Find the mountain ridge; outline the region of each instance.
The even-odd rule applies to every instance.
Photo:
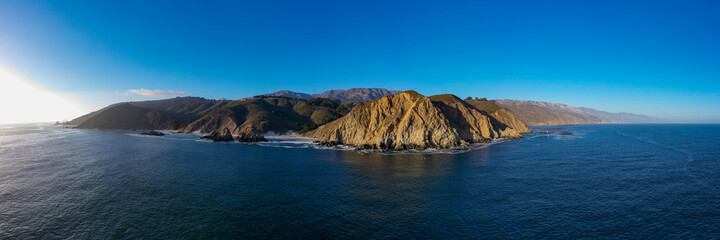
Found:
[[[273,93],[236,100],[215,100],[196,97],[180,97],[157,100],[117,103],[74,119],[67,123],[84,129],[169,130],[185,133],[212,134],[225,129],[234,136],[253,136],[244,140],[260,139],[263,134],[270,132],[277,134],[297,133],[307,136],[314,136],[328,144],[345,143],[364,148],[390,148],[451,147],[498,138],[516,138],[530,131],[529,125],[550,125],[650,121],[655,119],[642,115],[626,113],[613,113],[592,109],[547,102],[515,100],[488,100],[484,98],[472,98],[460,99],[451,94],[440,94],[427,97],[412,90],[403,92],[378,88],[364,89],[354,88],[346,90],[332,90],[313,95],[285,90]],[[350,115],[357,120],[346,120],[344,125],[351,125],[357,128],[343,130],[341,135],[318,132],[344,123],[333,123],[343,118],[348,119]],[[368,117],[378,118],[372,124],[381,124],[376,127],[369,127]],[[418,135],[429,138],[420,142]],[[421,133],[416,136],[409,136],[410,132]],[[388,117],[392,122],[379,121]],[[377,105],[378,99],[383,99],[384,103]],[[314,97],[323,95],[334,98]],[[438,136],[440,131],[447,136]],[[287,96],[266,96],[275,94]],[[438,131],[428,130],[437,127]],[[433,121],[425,123],[423,119]],[[401,127],[405,130],[396,130]]]
[[[518,130],[511,128],[507,125],[493,126],[492,117],[453,95],[449,94],[437,95],[427,97],[414,91],[410,90],[401,93],[376,99],[372,101],[360,103],[346,115],[305,134],[303,136],[318,139],[323,145],[346,145],[364,149],[390,149],[397,150],[456,147],[461,146],[468,146],[472,143],[487,142],[496,138],[521,138],[523,133],[531,132],[528,128]],[[497,124],[502,120],[494,119]]]

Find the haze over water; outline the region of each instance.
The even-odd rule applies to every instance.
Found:
[[[622,239],[675,238],[711,238],[720,236],[720,149],[716,147],[720,139],[720,125],[584,125],[538,128],[534,130],[549,130],[551,134],[530,134],[524,139],[499,143],[473,150],[449,154],[412,153],[363,155],[356,152],[320,149],[302,143],[274,144],[226,144],[198,141],[196,136],[170,133],[164,137],[143,137],[127,131],[96,131],[61,128],[44,124],[0,125],[0,239],[133,238],[160,239],[187,238],[196,239],[219,238],[428,238],[432,239],[497,238],[618,238]]]

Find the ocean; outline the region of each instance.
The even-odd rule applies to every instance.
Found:
[[[134,132],[69,129],[46,124],[0,125],[0,239],[336,239],[340,238],[363,239],[570,239],[591,238],[614,239],[720,239],[720,125],[686,124],[621,124],[535,127],[536,133],[519,140],[501,141],[468,149],[439,151],[361,154],[357,152],[319,147],[302,140],[293,139],[261,144],[213,143],[198,140],[197,136],[170,133],[163,137],[141,136]]]

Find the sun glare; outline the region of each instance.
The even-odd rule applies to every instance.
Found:
[[[73,95],[56,91],[34,81],[18,71],[1,62],[0,65],[0,112],[0,124],[36,122],[53,122],[57,121],[70,120],[83,114],[87,113],[92,109],[90,105],[81,99]]]

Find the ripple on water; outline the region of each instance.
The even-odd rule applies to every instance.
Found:
[[[293,139],[263,143],[210,143],[192,135],[168,134],[162,137],[145,137],[126,131],[95,131],[28,125],[0,131],[0,239],[112,238],[195,239],[222,238],[388,238],[419,239],[518,238],[611,238],[615,239],[710,238],[720,235],[717,189],[704,187],[720,184],[719,141],[720,127],[716,125],[588,125],[566,126],[552,132],[568,131],[574,135],[530,134],[521,139],[452,150],[363,154],[353,151],[319,146],[303,140]],[[557,141],[563,135],[574,139]]]

